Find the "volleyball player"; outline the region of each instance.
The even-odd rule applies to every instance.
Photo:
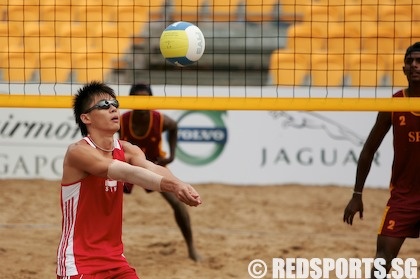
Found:
[[[121,117],[121,121],[120,138],[140,147],[145,154],[147,159],[161,166],[165,166],[172,162],[175,158],[175,153],[177,141],[177,135],[178,129],[177,122],[168,116],[155,110],[135,110],[124,113]],[[194,244],[189,213],[185,205],[178,200],[172,193],[165,192],[160,193],[173,209],[177,224],[181,231],[187,245],[189,257],[196,262],[201,258],[197,252]],[[134,96],[152,96],[152,91],[149,84],[135,84],[131,87],[129,95]],[[167,132],[167,139],[169,154],[163,151],[162,146],[162,133]],[[127,183],[124,186],[124,192],[128,194],[132,192],[133,184]],[[153,191],[146,190],[148,193]]]
[[[420,229],[420,108],[415,112],[379,112],[374,125],[362,149],[357,167],[356,178],[353,195],[344,211],[343,221],[352,225],[355,214],[359,213],[360,218],[363,218],[363,210],[362,193],[366,179],[370,170],[372,161],[375,154],[388,131],[393,127],[393,140],[394,156],[390,184],[390,194],[379,230],[377,240],[376,258],[382,258],[386,260],[385,268],[388,273],[391,268],[391,261],[396,258],[406,238],[418,238]],[[393,94],[393,98],[420,97],[420,41],[407,48],[402,69],[408,80],[408,87]],[[374,271],[372,269],[372,278],[376,278]]]
[[[168,169],[148,161],[140,148],[128,142],[115,139],[114,135],[120,128],[119,105],[113,90],[105,84],[97,82],[92,82],[80,88],[75,96],[73,108],[75,119],[84,138],[69,146],[65,155],[61,185],[62,232],[57,254],[57,279],[99,279],[103,278],[126,279],[138,279],[136,272],[129,264],[123,253],[122,232],[123,182],[128,182],[155,191],[171,192],[181,201],[191,206],[198,206],[201,202],[200,196],[192,186],[176,178]]]

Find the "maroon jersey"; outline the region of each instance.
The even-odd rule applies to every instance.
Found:
[[[63,214],[62,225],[62,233],[57,253],[57,275],[62,276],[69,276],[81,274],[92,274],[115,268],[124,267],[129,266],[123,254],[122,232],[123,188],[122,182],[91,175],[71,184],[61,184],[61,206]],[[114,144],[113,158],[121,161],[125,161],[124,152],[119,141],[115,139]],[[95,149],[95,145],[87,137],[83,139]],[[84,212],[83,216],[80,212]]]
[[[389,206],[414,209],[420,209],[420,112],[393,112],[392,117],[393,135],[394,158],[393,162],[390,188],[391,192],[391,197],[388,203]],[[392,96],[394,97],[406,97],[406,90],[400,90]]]
[[[131,143],[140,147],[145,154],[146,158],[152,162],[156,162],[157,158],[165,156],[165,152],[162,149],[162,145],[161,140],[163,128],[163,117],[161,113],[157,111],[150,111],[150,119],[146,133],[143,135],[137,135],[133,129],[133,111],[130,111],[123,114],[121,118],[120,138]]]

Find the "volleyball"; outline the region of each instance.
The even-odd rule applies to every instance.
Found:
[[[201,58],[205,49],[205,39],[201,30],[195,25],[188,22],[181,21],[170,24],[162,33],[160,39],[160,50],[164,58],[172,64],[182,67],[193,64]]]

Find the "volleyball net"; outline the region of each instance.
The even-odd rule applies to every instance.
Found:
[[[310,110],[387,111],[396,110],[417,111],[420,106],[418,98],[391,98],[392,93],[408,84],[402,70],[404,53],[409,45],[420,40],[420,0],[321,0],[315,1],[305,0],[96,0],[9,0],[1,3],[0,39],[2,47],[0,51],[0,107],[71,108],[72,96],[81,85],[93,80],[102,81],[114,87],[123,108],[132,109],[245,110]],[[159,49],[159,38],[165,27],[176,21],[188,21],[201,28],[206,40],[206,49],[202,58],[193,65],[181,68],[168,63],[162,56]],[[157,88],[153,97],[128,97],[127,87],[139,82],[148,83]]]

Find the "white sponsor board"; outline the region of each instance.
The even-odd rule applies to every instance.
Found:
[[[370,112],[298,112],[290,111],[286,112],[270,111],[229,111],[221,114],[226,125],[227,141],[221,154],[207,165],[198,165],[188,164],[188,160],[181,160],[180,155],[170,168],[176,173],[194,183],[205,182],[218,182],[240,184],[274,184],[295,183],[317,185],[333,184],[344,185],[353,185],[355,177],[357,160],[363,144],[375,120],[376,113]],[[389,133],[383,143],[373,163],[371,172],[365,185],[379,187],[388,187],[392,157],[392,145]],[[198,157],[210,157],[210,153],[215,153],[214,143],[183,142],[181,135],[178,147],[190,155]],[[207,121],[198,112],[180,120],[179,126],[181,130],[185,127],[211,127],[211,123]],[[181,111],[170,115],[177,119]]]
[[[225,127],[226,143],[219,143],[212,141],[212,137],[206,137],[215,126],[210,117],[200,112],[174,111],[163,111],[176,120],[183,116],[179,123],[181,137],[178,146],[182,152],[187,154],[187,158],[177,158],[170,166],[171,170],[179,176],[192,183],[218,182],[236,184],[281,184],[288,183],[353,185],[357,160],[363,143],[374,121],[376,113],[370,112],[312,112],[242,111],[210,112],[219,115]],[[70,110],[56,109],[0,109],[0,178],[35,178],[60,179],[62,171],[62,160],[68,144],[80,139],[80,135]],[[392,158],[392,147],[389,134],[383,143],[373,164],[371,172],[368,178],[367,185],[387,187],[388,183]],[[204,135],[193,135],[195,141],[185,141],[186,135],[200,129]],[[194,163],[196,158],[202,158],[202,162]]]
[[[179,140],[176,160],[169,167],[179,177],[191,183],[225,183],[243,185],[257,184],[261,185],[294,183],[314,185],[324,185],[333,184],[347,186],[352,186],[355,180],[356,164],[362,146],[376,118],[376,112],[244,111],[162,111],[180,122]],[[81,135],[74,121],[71,109],[17,109],[1,108],[0,113],[0,178],[5,179],[11,178],[26,179],[41,178],[57,180],[61,178],[63,157],[69,144],[80,139]],[[370,187],[388,187],[393,154],[390,131],[381,146],[372,166],[366,185]],[[123,92],[128,92],[128,88],[124,88]]]

